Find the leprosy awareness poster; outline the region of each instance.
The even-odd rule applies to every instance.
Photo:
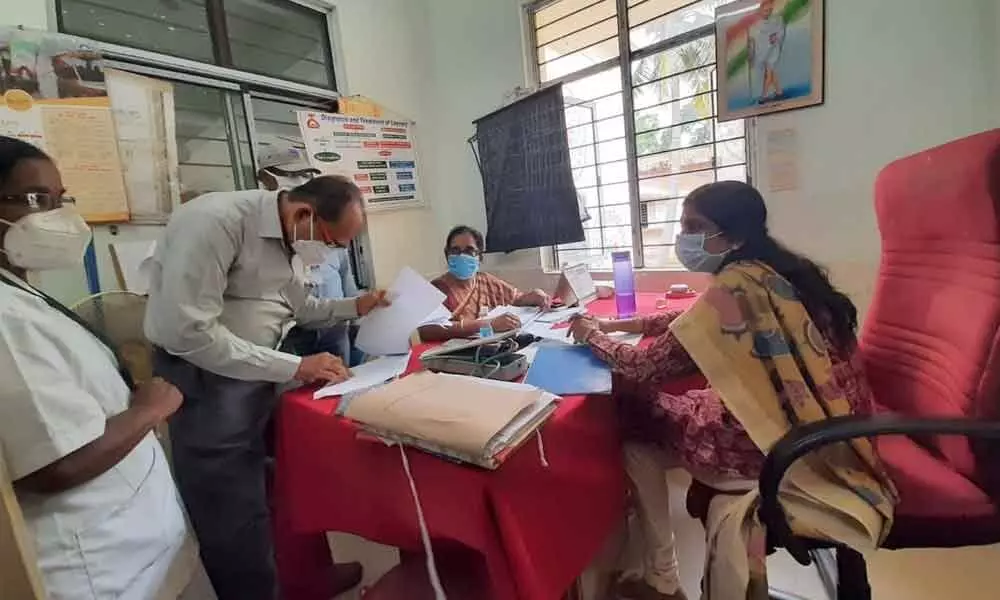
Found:
[[[408,121],[305,111],[298,111],[297,116],[310,164],[324,174],[335,174],[347,176],[361,189],[367,208],[374,210],[420,206],[422,202],[422,192],[417,174],[417,164],[413,142],[413,125]]]

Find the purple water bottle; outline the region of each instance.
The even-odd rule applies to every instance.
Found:
[[[614,277],[616,306],[618,318],[626,318],[634,316],[637,311],[635,288],[635,279],[631,261],[630,252],[626,251],[612,252],[613,273]]]

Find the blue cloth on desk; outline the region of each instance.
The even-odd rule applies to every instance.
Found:
[[[611,369],[608,365],[596,357],[588,346],[553,343],[540,346],[529,369],[524,382],[556,395],[603,394],[610,393],[612,385]]]

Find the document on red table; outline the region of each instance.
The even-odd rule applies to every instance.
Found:
[[[433,313],[439,308],[446,298],[444,294],[409,267],[404,267],[388,290],[388,297],[392,304],[387,307],[376,309],[360,321],[355,344],[358,348],[367,354],[376,356],[405,354],[409,352],[409,340],[412,333]]]

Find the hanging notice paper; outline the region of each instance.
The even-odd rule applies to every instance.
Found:
[[[799,188],[799,158],[797,138],[797,132],[793,129],[783,129],[766,132],[766,160],[770,192],[785,192],[794,191]]]
[[[65,187],[76,200],[79,211],[90,222],[126,221],[129,217],[126,190],[101,56],[82,39],[60,34],[0,27],[0,54],[4,57],[0,83],[0,135],[21,139],[46,151],[59,166]]]
[[[422,192],[417,174],[417,163],[413,142],[413,124],[407,121],[304,111],[298,111],[298,120],[311,165],[325,174],[340,174],[348,177],[360,187],[368,209],[402,208],[421,205]]]

